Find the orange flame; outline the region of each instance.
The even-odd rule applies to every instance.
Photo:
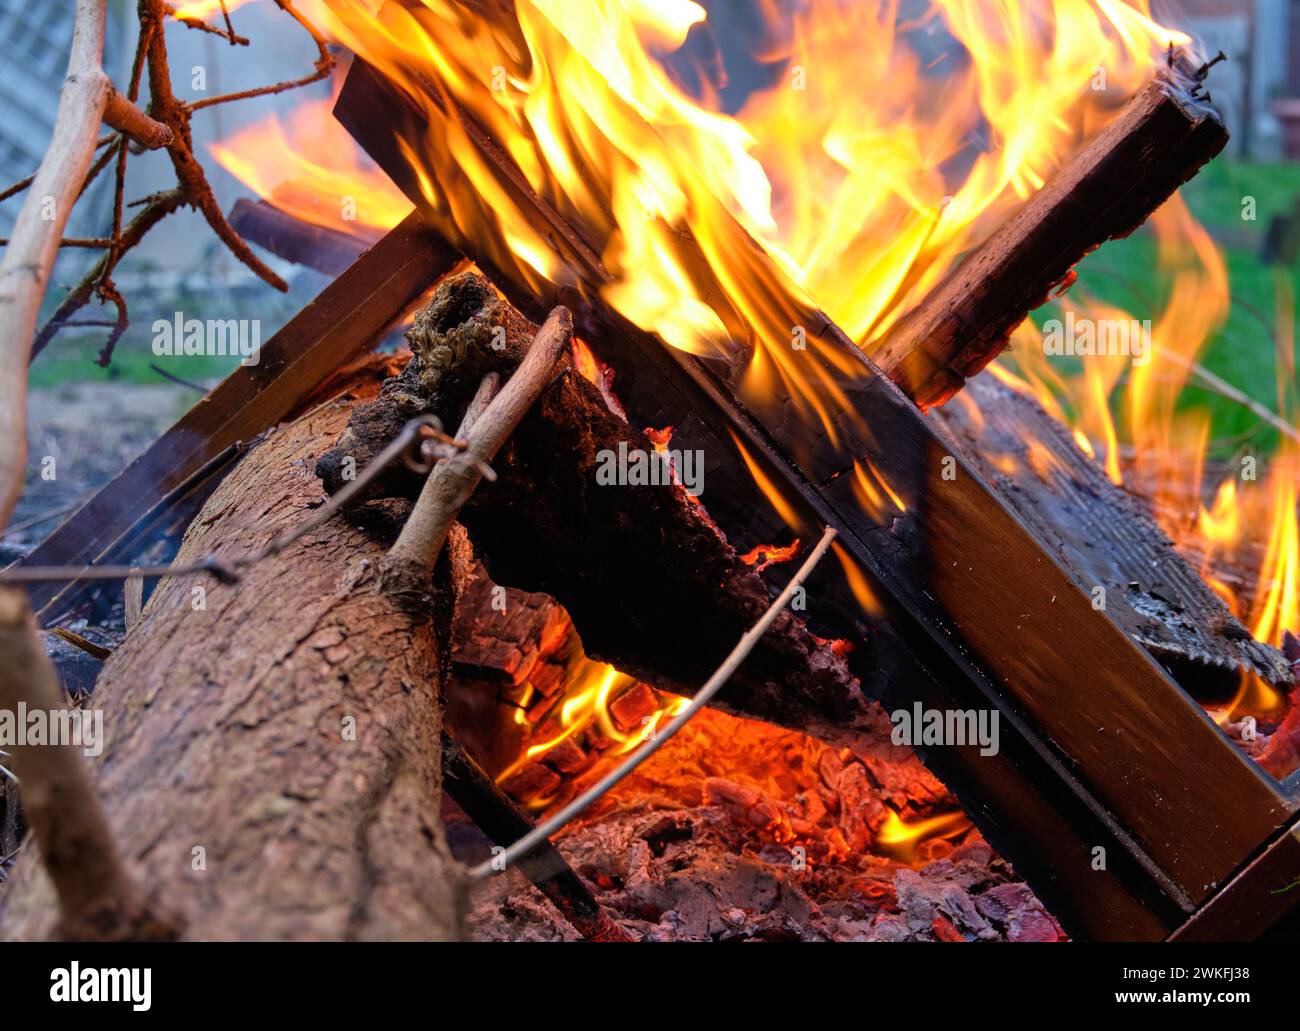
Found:
[[[968,830],[972,825],[964,813],[959,811],[934,816],[907,823],[892,809],[887,811],[886,818],[876,836],[876,844],[881,851],[903,862],[911,863],[916,860],[919,847],[923,842],[937,838],[952,838]]]
[[[527,285],[598,289],[613,308],[674,346],[703,355],[749,351],[742,390],[752,407],[791,395],[819,418],[833,443],[848,405],[833,375],[859,372],[805,330],[814,300],[867,349],[1116,111],[1187,36],[1153,21],[1146,0],[1050,0],[1011,4],[979,0],[934,0],[922,15],[904,18],[897,0],[855,3],[810,0],[789,17],[768,3],[763,58],[777,74],[771,87],[753,93],[734,118],[686,94],[654,55],[680,47],[705,11],[691,0],[494,0],[470,5],[443,0],[301,0],[304,14],[394,82],[426,117],[426,135],[397,141],[418,173],[437,228]],[[1224,320],[1229,296],[1227,266],[1204,230],[1176,197],[1152,220],[1168,294],[1154,318],[1146,364],[1087,360],[1075,375],[1046,360],[1037,328],[1028,322],[1015,332],[1016,370],[1001,370],[1071,424],[1081,447],[1096,457],[1112,480],[1142,488],[1177,542],[1220,558],[1239,553],[1246,528],[1268,526],[1258,588],[1247,606],[1251,628],[1271,643],[1297,622],[1296,448],[1283,449],[1259,482],[1241,481],[1201,520],[1169,513],[1196,511],[1202,496],[1209,423],[1179,402],[1201,351]],[[467,129],[467,117],[502,146],[531,189],[582,231],[598,253],[607,281],[583,282],[552,236],[535,224]],[[334,198],[366,178],[350,165],[352,146],[333,133],[319,155],[304,152],[302,131],[226,143],[222,156],[234,169],[250,151],[307,182],[322,168],[342,170],[342,183],[322,179],[308,192]],[[902,510],[901,501],[860,461],[853,462],[858,501],[873,511]],[[739,442],[740,454],[781,517],[800,533],[796,512]],[[1086,296],[1070,301],[1089,319],[1122,319],[1129,315]],[[271,197],[279,184],[246,167],[244,180]],[[1241,508],[1231,539],[1225,538],[1228,498]],[[1279,414],[1294,421],[1294,398],[1279,399]],[[404,214],[405,206],[372,218],[381,226]],[[1030,448],[1030,461],[1049,462],[1046,452]],[[333,126],[321,108],[311,124]],[[377,199],[359,209],[386,211]]]
[[[1177,195],[1152,216],[1161,272],[1169,284],[1168,296],[1152,321],[1148,355],[1141,361],[1100,357],[1083,358],[1082,370],[1072,375],[1045,357],[1040,334],[1031,321],[1022,326],[1013,352],[994,366],[995,373],[1018,389],[1030,391],[1056,414],[1073,423],[1081,448],[1100,459],[1112,481],[1129,486],[1152,499],[1155,516],[1172,539],[1200,564],[1201,574],[1260,641],[1280,646],[1284,631],[1300,626],[1300,486],[1300,445],[1288,435],[1272,458],[1244,454],[1216,481],[1207,474],[1207,456],[1212,443],[1208,413],[1183,403],[1183,391],[1196,380],[1199,356],[1227,318],[1230,296],[1228,273],[1222,254]],[[1292,427],[1297,424],[1294,357],[1294,298],[1289,278],[1280,274],[1276,285],[1277,414]],[[1285,700],[1258,677],[1243,672],[1240,692],[1219,718],[1278,713]],[[1073,302],[1080,318],[1131,321],[1131,314],[1082,295]],[[1223,566],[1256,572],[1249,599],[1240,599],[1217,570]]]
[[[609,746],[603,754],[610,756],[622,755],[634,749],[655,732],[664,721],[675,716],[689,703],[689,699],[675,698],[659,706],[631,730],[621,729],[610,711],[611,703],[626,689],[635,683],[634,679],[603,663],[585,657],[570,673],[564,686],[562,700],[535,730],[521,755],[496,776],[498,783],[504,782],[532,762],[540,761],[561,743],[592,727]],[[552,800],[545,798],[536,798],[527,801],[532,808],[542,808]],[[520,707],[516,721],[522,721],[523,711]]]
[[[331,113],[332,100],[304,101],[284,119],[274,115],[246,127],[223,141],[209,147],[218,163],[262,198],[284,211],[312,224],[361,236],[392,228],[412,210],[412,203],[360,151]]]
[[[248,0],[192,0],[192,2],[177,4],[173,16],[178,19],[206,21],[221,16],[223,5],[228,14],[250,1]]]

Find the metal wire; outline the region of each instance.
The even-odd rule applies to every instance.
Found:
[[[742,636],[738,644],[685,708],[663,730],[644,742],[628,759],[567,805],[491,859],[472,869],[468,875],[474,880],[484,880],[493,873],[505,871],[510,864],[527,855],[610,790],[659,749],[703,708],[732,675],[779,614],[789,603],[795,592],[822,559],[836,535],[836,531],[828,526],[817,545],[785,588],[755,625]]]
[[[400,459],[415,473],[428,474],[439,460],[466,449],[467,443],[444,433],[440,420],[432,414],[423,414],[408,421],[388,446],[358,474],[307,519],[253,553],[224,560],[211,553],[185,566],[166,565],[140,566],[125,565],[85,566],[15,566],[0,573],[0,583],[22,583],[60,581],[105,580],[209,574],[222,583],[238,583],[240,571],[280,552],[326,522],[373,483],[378,476]],[[479,465],[486,479],[495,480],[495,472],[485,463]]]

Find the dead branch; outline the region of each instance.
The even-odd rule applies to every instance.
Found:
[[[101,283],[107,279],[123,253],[136,245],[157,224],[186,203],[185,195],[181,189],[172,189],[153,196],[144,208],[121,232],[117,247],[109,250],[72,290],[51,316],[33,340],[29,360],[39,355],[54,336],[63,328],[71,323],[72,316],[94,297]]]
[[[97,129],[115,92],[102,67],[105,20],[105,0],[77,0],[72,46],[50,145],[17,218],[11,240],[0,261],[0,323],[7,328],[0,350],[0,437],[10,442],[0,457],[0,526],[7,522],[17,498],[26,457],[26,368],[39,308],[66,223],[96,148]],[[137,111],[131,115],[123,103],[114,104],[114,117],[137,128],[156,124]],[[147,138],[157,138],[155,129]]]
[[[201,19],[179,15],[176,6],[170,3],[165,3],[164,8],[166,13],[188,28],[206,32],[226,40],[233,46],[239,45],[248,46],[250,41],[246,38],[238,35],[233,31],[228,12],[223,9],[226,28],[222,28],[208,24]]]
[[[60,920],[56,933],[59,937],[80,940],[174,940],[180,933],[178,924],[151,904],[124,868],[88,775],[72,743],[12,744],[10,764],[18,779],[24,810],[59,900]],[[0,666],[0,710],[21,719],[20,711],[54,714],[64,710],[55,671],[37,639],[35,625],[21,590],[0,589],[0,652],[6,659]]]
[[[158,149],[170,145],[173,139],[172,129],[145,115],[135,104],[120,93],[109,82],[102,121],[147,149]]]
[[[35,357],[59,330],[71,324],[71,316],[94,297],[113,304],[118,312],[99,358],[99,365],[108,365],[115,343],[127,326],[126,303],[110,278],[118,262],[161,219],[183,205],[198,209],[221,241],[242,263],[275,289],[287,290],[285,282],[258,258],[222,214],[194,151],[189,121],[195,111],[216,105],[295,89],[326,78],[335,65],[324,36],[286,0],[277,0],[277,5],[311,36],[318,50],[313,69],[308,75],[245,91],[217,96],[190,103],[181,101],[173,94],[164,33],[164,17],[175,14],[174,6],[161,0],[139,0],[140,33],[127,94],[118,93],[104,78],[103,118],[124,135],[101,138],[98,148],[115,139],[118,145],[105,153],[83,177],[77,198],[112,159],[117,158],[113,229],[107,240],[62,240],[60,246],[102,247],[107,253],[77,285],[38,334],[28,356]],[[168,148],[178,180],[177,188],[145,199],[146,209],[123,229],[122,222],[122,196],[127,152],[123,139],[131,139],[149,148]],[[178,19],[186,26],[208,30],[236,44],[248,44],[227,25],[225,31],[188,19]],[[147,115],[135,105],[144,71],[149,75],[150,103]],[[7,189],[0,199],[21,191],[33,181],[34,176]]]
[[[313,72],[300,78],[278,82],[274,84],[198,100],[187,105],[190,112],[225,103],[262,96],[271,95],[302,87],[326,78],[334,68],[334,56],[329,52],[327,41],[315,26],[296,10],[290,0],[276,0],[277,6],[296,21],[312,38],[317,47],[317,55]],[[233,30],[228,30],[232,44],[240,38],[234,36]]]

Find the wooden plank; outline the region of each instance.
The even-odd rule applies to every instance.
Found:
[[[20,562],[20,566],[82,565],[99,561],[164,497],[231,445],[249,440],[286,417],[340,366],[364,350],[461,257],[414,214],[380,240],[263,345],[258,365],[238,368]],[[58,599],[79,586],[77,581],[33,584],[28,587],[33,609],[39,612],[55,607]]]
[[[1014,214],[916,307],[893,327],[872,354],[878,365],[924,408],[943,403],[1009,344],[1010,334],[1021,321],[1069,277],[1075,264],[1104,241],[1129,234],[1227,144],[1228,132],[1215,111],[1193,94],[1198,83],[1175,65],[1163,71]]]
[[[1255,859],[1170,936],[1168,940],[1182,942],[1240,941],[1254,940],[1283,921],[1293,920],[1300,902],[1300,826],[1292,826],[1279,836]]]
[[[1203,700],[1232,695],[1239,687],[1241,670],[1252,672],[1274,687],[1285,688],[1294,682],[1289,661],[1277,650],[1256,641],[1178,551],[1139,498],[1111,482],[1098,464],[1081,451],[1069,429],[1050,416],[1036,400],[1017,391],[988,374],[971,380],[962,394],[932,414],[937,426],[1032,528],[1039,540],[1049,544],[1086,594],[1101,585],[1108,614],[1176,676],[1179,682]]]
[[[266,249],[282,259],[306,266],[331,276],[341,275],[356,259],[359,254],[377,241],[383,235],[376,232],[357,235],[311,224],[281,210],[266,201],[241,198],[233,206],[228,217],[230,224],[241,237]]]
[[[718,367],[667,347],[623,319],[599,299],[597,288],[608,281],[593,243],[535,195],[499,149],[469,125],[485,156],[499,168],[498,181],[534,220],[588,287],[583,297],[561,288],[542,296],[479,261],[518,306],[530,314],[541,304],[569,303],[588,341],[606,346],[626,388],[625,370],[696,417],[695,427],[711,423],[715,441],[735,432],[772,478],[844,534],[843,544],[911,622],[908,644],[926,662],[945,662],[980,688],[989,703],[1024,713],[1037,738],[1091,799],[1099,817],[1114,821],[1188,899],[1202,900],[1289,816],[1292,807],[1273,782],[1261,775],[1178,688],[1104,613],[1095,612],[1062,567],[969,464],[948,449],[913,403],[821,313],[801,306],[775,312],[774,320],[807,329],[808,377],[823,376],[845,399],[829,430],[797,399],[780,392],[741,401],[736,384],[743,368]],[[424,203],[416,178],[394,141],[398,132],[421,133],[421,116],[406,99],[358,61],[340,97],[335,114],[416,203]],[[906,504],[907,514],[889,520],[863,510],[853,492],[854,461],[870,461]],[[776,275],[757,246],[743,252],[755,275]],[[735,481],[737,462],[709,465],[709,473]],[[735,528],[706,501],[729,536]]]

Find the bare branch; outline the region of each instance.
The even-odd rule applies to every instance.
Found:
[[[100,284],[110,274],[121,254],[137,244],[152,227],[185,203],[185,196],[178,188],[148,197],[148,204],[122,231],[116,251],[110,250],[68,295],[37,335],[31,347],[30,358],[35,359],[58,331],[71,323],[72,316],[94,296]]]
[[[8,521],[20,489],[26,457],[26,378],[37,314],[68,218],[94,152],[98,129],[111,87],[101,68],[105,20],[105,0],[78,0],[68,69],[60,97],[51,143],[17,218],[11,240],[0,261],[0,323],[6,330],[0,341],[0,438],[8,442],[0,452],[0,527]]]
[[[382,563],[387,588],[416,602],[428,593],[432,569],[454,520],[481,480],[484,465],[492,459],[548,383],[560,358],[569,348],[572,337],[572,318],[567,308],[557,306],[539,330],[518,369],[494,398],[496,374],[490,374],[483,382],[456,438],[467,441],[466,448],[439,463],[426,481],[420,495],[399,536]]]
[[[209,24],[201,19],[179,16],[176,7],[170,3],[166,3],[163,8],[166,13],[188,28],[206,32],[227,40],[232,46],[236,45],[249,46],[249,40],[234,33],[228,14],[223,10],[226,15],[225,22],[227,27],[223,29]]]
[[[190,112],[226,103],[262,96],[276,94],[308,85],[327,78],[335,66],[334,56],[328,51],[328,43],[315,26],[296,10],[290,0],[276,0],[278,6],[300,24],[311,36],[317,47],[318,53],[313,73],[294,80],[288,80],[265,86],[203,99],[187,104]]]
[[[147,149],[158,149],[172,144],[173,134],[171,128],[149,117],[110,84],[104,110],[103,121]]]
[[[173,939],[179,935],[178,923],[152,906],[122,864],[86,768],[72,742],[13,745],[9,762],[18,781],[25,814],[35,836],[47,872],[56,889],[60,908],[59,937],[83,940]],[[41,647],[23,592],[0,588],[0,652],[6,659],[0,666],[0,710],[48,713],[51,719],[64,708],[55,670]]]

